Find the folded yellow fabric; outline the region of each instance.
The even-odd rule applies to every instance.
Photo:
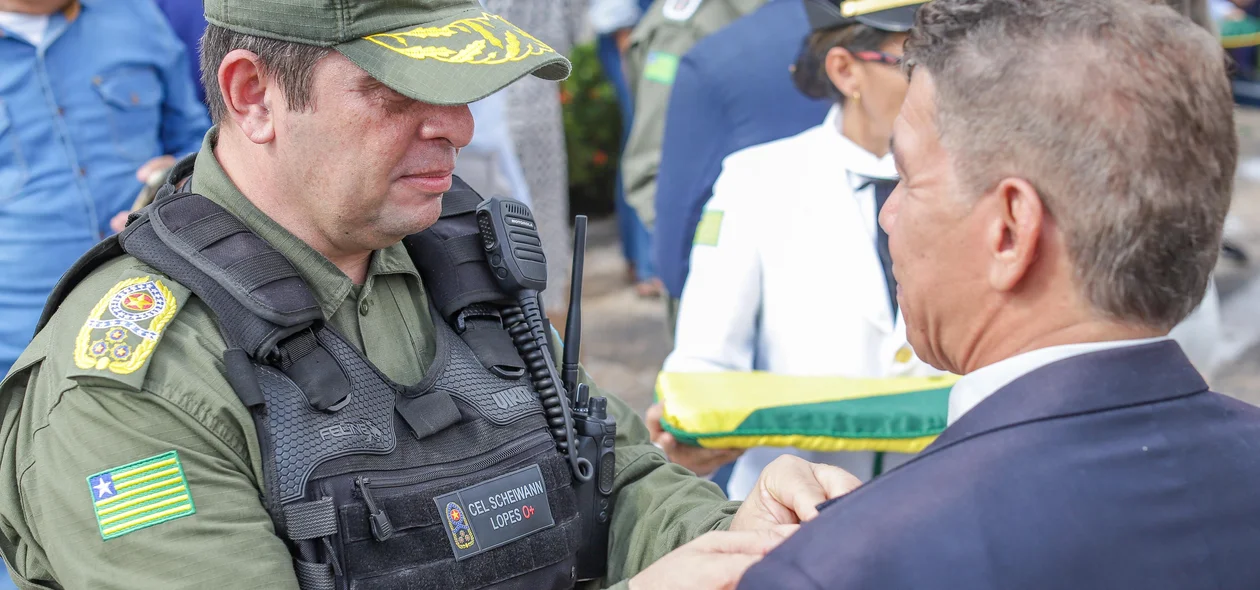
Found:
[[[1241,19],[1219,21],[1221,41],[1223,47],[1227,49],[1235,49],[1260,45],[1260,20],[1252,16],[1246,16]]]
[[[787,376],[762,372],[716,372],[708,373],[661,373],[657,382],[657,396],[666,409],[661,425],[682,443],[711,448],[750,448],[760,446],[792,447],[820,451],[873,451],[915,453],[926,447],[946,426],[949,390],[959,377],[954,375],[873,379]]]

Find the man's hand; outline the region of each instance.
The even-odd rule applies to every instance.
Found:
[[[178,162],[173,155],[164,155],[149,160],[136,171],[136,179],[149,186],[164,180],[167,173]],[[115,215],[110,221],[110,226],[114,233],[120,233],[125,227],[130,211],[123,211]],[[148,191],[154,190],[147,186],[142,190],[141,195]],[[148,203],[138,200],[137,207]],[[160,173],[161,177],[154,177]]]
[[[130,215],[130,211],[122,211],[110,219],[110,227],[114,233],[120,233],[125,228],[127,219]]]
[[[858,478],[835,466],[811,463],[793,455],[783,455],[772,462],[763,470],[753,490],[738,510],[731,524],[730,530],[749,530],[762,529],[787,524],[797,524],[811,520],[818,515],[817,506],[827,500],[844,495],[860,486],[861,482]]]
[[[738,458],[744,451],[740,449],[713,449],[681,444],[670,434],[664,431],[661,425],[664,409],[663,404],[654,404],[647,411],[645,420],[652,442],[662,449],[669,460],[684,467],[701,476],[707,476],[722,466]]]
[[[718,531],[707,533],[665,555],[659,560],[629,580],[629,590],[720,590],[733,589],[746,571],[796,530],[798,526],[781,526],[765,530],[736,532]]]
[[[167,170],[176,164],[176,160],[174,156],[170,155],[163,155],[152,159],[147,162],[138,169],[136,173],[137,180],[143,183],[147,183],[152,175],[157,172],[161,172]]]

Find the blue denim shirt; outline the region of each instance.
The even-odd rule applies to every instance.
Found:
[[[141,187],[134,174],[149,159],[165,154],[181,155],[196,152],[210,123],[204,107],[195,98],[184,47],[152,0],[81,0],[80,6],[52,16],[40,47],[0,27],[0,373],[6,372],[30,340],[42,305],[58,279],[80,255],[110,233],[109,218],[129,207]]]

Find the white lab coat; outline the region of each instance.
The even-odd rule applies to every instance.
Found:
[[[680,302],[675,348],[664,364],[665,371],[682,372],[762,370],[781,374],[859,377],[923,376],[941,373],[910,355],[900,314],[894,319],[875,245],[876,217],[873,188],[856,189],[868,178],[896,178],[892,157],[876,158],[838,132],[839,109],[834,107],[823,124],[795,136],[742,150],[727,157],[705,212],[722,212],[716,246],[697,244],[692,251],[690,273]],[[744,499],[767,463],[785,453],[840,466],[864,480],[871,476],[874,453],[828,453],[779,448],[750,449],[737,462],[727,490],[732,499]],[[885,457],[885,469],[909,458],[890,454]]]

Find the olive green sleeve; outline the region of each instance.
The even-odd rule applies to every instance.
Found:
[[[288,552],[274,532],[270,518],[261,503],[255,471],[239,446],[253,428],[204,405],[176,404],[147,390],[131,391],[106,385],[65,382],[69,388],[61,392],[44,425],[32,435],[28,458],[17,474],[24,520],[42,555],[31,556],[29,564],[15,564],[15,575],[40,577],[40,571],[55,572],[57,587],[94,589],[223,588],[231,587],[298,588]],[[163,497],[146,489],[182,475],[185,489]],[[147,504],[166,502],[177,510],[150,510],[147,514],[167,514],[141,523]],[[185,492],[192,510],[178,511]],[[101,483],[101,473],[112,473],[113,483]],[[115,496],[119,500],[102,508],[102,499]],[[93,493],[93,483],[104,490]]]
[[[593,394],[608,397],[610,415],[617,420],[616,457],[616,475],[614,483],[614,509],[610,532],[607,584],[627,580],[674,549],[709,531],[727,529],[740,503],[728,501],[718,486],[667,460],[662,452],[651,443],[647,429],[641,418],[621,400],[592,386]],[[583,374],[585,383],[591,384],[589,377]]]

